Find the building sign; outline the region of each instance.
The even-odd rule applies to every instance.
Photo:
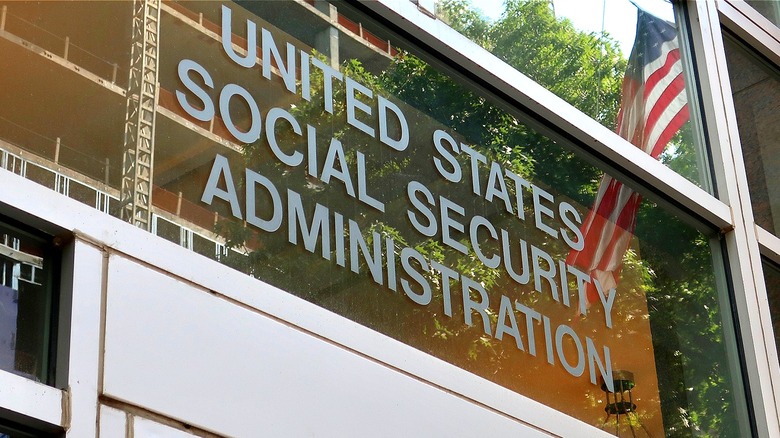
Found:
[[[744,402],[728,300],[716,232],[708,235],[621,186],[588,161],[573,146],[537,131],[540,121],[488,98],[423,51],[404,46],[391,30],[360,22],[364,17],[341,3],[318,1],[165,1],[138,12],[127,2],[9,2],[0,7],[0,81],[7,104],[0,107],[0,165],[9,170],[105,212],[148,227],[149,231],[573,417],[623,435],[642,430],[651,436],[684,434],[738,435]],[[506,2],[513,12],[492,25],[513,64],[528,58],[538,84],[585,74],[582,86],[589,87],[589,58],[569,53],[584,44],[587,56],[619,55],[616,48],[598,51],[598,36],[584,35],[553,16],[547,2]],[[45,318],[27,318],[49,312],[30,290],[45,289],[38,266],[21,259],[18,312],[6,308],[3,365],[46,381],[47,351],[40,348]],[[612,70],[632,64],[624,82],[642,88],[649,80],[637,74],[657,67],[649,53],[666,55],[654,83],[669,84],[674,94],[627,92],[616,79],[599,86],[616,100],[637,96],[636,109],[661,101],[682,112],[693,93],[684,93],[672,25],[656,22],[658,43],[635,63],[597,59]],[[696,147],[674,133],[685,119],[622,111],[621,134],[648,133],[650,152],[672,166],[696,174]],[[618,120],[620,102],[597,102],[599,121]],[[589,212],[594,205],[619,214],[617,219],[594,225]],[[598,275],[582,261],[598,251],[601,262]],[[577,40],[557,56],[553,55],[556,42]],[[9,292],[0,301],[10,306],[16,297]]]
[[[603,285],[586,271],[565,262],[570,251],[582,251],[586,240],[580,230],[587,209],[547,182],[534,179],[490,145],[476,144],[460,134],[458,123],[446,124],[388,92],[387,79],[368,74],[359,60],[339,69],[325,56],[255,17],[240,18],[235,6],[219,6],[221,46],[194,47],[197,53],[211,49],[208,61],[177,51],[175,98],[178,112],[192,121],[224,127],[224,136],[241,147],[239,154],[216,153],[200,172],[200,203],[220,212],[219,227],[245,259],[244,269],[263,279],[393,336],[574,415],[583,415],[573,404],[593,404],[593,421],[603,418],[603,390],[615,393],[615,366],[632,369],[648,394],[657,389],[646,303],[641,293],[619,294],[615,285]],[[431,88],[423,99],[453,98]],[[641,408],[658,407],[657,399],[645,396]],[[588,301],[588,289],[596,290],[598,300]]]

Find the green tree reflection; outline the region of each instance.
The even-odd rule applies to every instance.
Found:
[[[641,260],[628,253],[625,276],[640,275],[648,299],[660,387],[667,436],[739,436],[739,429],[733,406],[732,384],[723,345],[720,306],[713,276],[710,242],[699,233],[645,201],[638,220],[637,232],[644,249]],[[613,127],[620,100],[620,83],[626,63],[615,44],[607,35],[599,36],[576,31],[568,20],[556,19],[546,2],[508,0],[504,14],[493,24],[471,9],[465,0],[449,0],[442,3],[444,15],[453,27],[606,126]],[[689,122],[672,142],[673,146],[660,158],[670,167],[694,181],[698,180],[698,167]],[[539,156],[529,151],[533,158],[535,174],[542,179],[554,181],[556,187],[570,186],[572,190],[590,191],[596,189],[592,182],[543,174],[539,169],[561,169],[553,165],[558,157]]]
[[[286,188],[302,195],[309,210],[321,203],[358,224],[369,246],[378,238],[392,237],[397,247],[412,247],[425,256],[481,281],[495,304],[504,290],[512,290],[519,301],[539,308],[554,304],[550,295],[519,288],[498,270],[487,268],[475,258],[442,245],[438,236],[429,239],[414,232],[406,220],[406,183],[414,178],[455,199],[471,199],[468,185],[447,185],[431,174],[430,139],[434,129],[447,129],[507,169],[553,188],[585,208],[591,204],[602,173],[510,114],[413,55],[402,52],[381,75],[373,75],[357,60],[344,61],[340,71],[381,95],[395,101],[410,117],[411,147],[403,154],[395,154],[347,124],[343,84],[334,85],[333,113],[323,111],[322,81],[313,79],[312,100],[297,102],[290,114],[315,128],[318,156],[324,157],[333,138],[339,140],[350,152],[344,155],[348,168],[356,168],[356,151],[366,155],[371,170],[366,176],[369,188],[387,204],[385,215],[355,203],[339,184],[323,184],[301,168],[288,168],[273,158],[265,141],[244,146],[244,165],[264,175],[276,175]],[[664,428],[667,436],[735,436],[739,427],[731,406],[733,398],[721,332],[721,314],[714,280],[709,242],[701,234],[645,201],[638,220],[637,236],[642,243],[642,252],[629,251],[623,276],[626,293],[644,294],[648,303]],[[289,242],[285,232],[258,234],[241,222],[225,221],[218,224],[218,232],[227,238],[227,247],[238,249],[222,259],[227,264],[521,393],[545,363],[526,367],[527,356],[508,343],[486,336],[480,324],[466,325],[458,314],[447,317],[441,313],[442,294],[437,292],[431,306],[413,306],[402,292],[378,291],[367,274],[365,261],[360,261],[360,276],[323,258]],[[483,18],[463,0],[446,0],[441,6],[450,25],[609,128],[617,117],[625,60],[612,38],[576,31],[569,21],[556,19],[546,2],[507,0],[505,14],[494,23]],[[464,205],[467,215],[481,214],[502,225],[511,221],[493,203],[475,202]],[[569,247],[542,237],[533,227],[519,231],[528,241],[539,242],[553,256],[564,260]],[[692,146],[679,139],[678,154],[665,157],[689,170]],[[307,138],[281,130],[278,141],[305,151]],[[595,397],[583,398],[580,406],[569,406],[570,413],[601,403]],[[441,278],[428,271],[427,280],[441,291]],[[625,308],[619,311],[641,315],[639,310]]]

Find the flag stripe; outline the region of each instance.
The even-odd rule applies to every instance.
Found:
[[[679,46],[675,37],[660,44],[660,48],[658,56],[647,63],[642,69],[642,77],[648,78],[656,71],[660,69],[662,65],[666,64],[669,53],[674,52],[679,52]]]
[[[668,115],[667,108],[678,100],[684,104],[686,100],[684,92],[684,81],[681,69],[682,69],[681,62],[676,62],[673,71],[668,72],[669,74],[655,84],[654,88],[647,98],[644,111],[647,116],[644,129],[645,133],[650,133],[653,129],[664,116]],[[649,153],[648,143],[644,141],[640,148]],[[652,135],[646,134],[645,140]],[[679,112],[679,107],[673,113]]]
[[[684,80],[682,72],[675,77],[671,77],[669,81],[665,81],[666,87],[660,91],[658,100],[649,109],[647,116],[647,120],[648,132],[652,132],[656,126],[663,127],[687,102],[684,87]],[[649,153],[649,148],[643,149]],[[649,134],[648,137],[653,137]]]
[[[652,151],[652,155],[654,158],[658,158],[665,148],[668,143],[681,127],[687,122],[690,117],[688,105],[686,103],[683,107],[674,117],[669,123],[666,128],[656,142]]]
[[[644,92],[642,96],[636,96],[632,102],[632,119],[628,121],[628,129],[623,136],[628,139],[639,148],[649,153],[652,143],[647,140],[651,135],[652,130],[661,116],[666,113],[666,107],[679,98],[684,102],[686,101],[684,90],[684,82],[682,74],[682,66],[679,55],[679,49],[669,53],[668,62],[662,66],[658,73],[664,74],[650,77],[644,87]]]

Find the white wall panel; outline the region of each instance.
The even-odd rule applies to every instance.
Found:
[[[126,438],[126,419],[127,415],[125,412],[118,409],[103,405],[101,405],[100,408],[99,431],[99,438]]]
[[[483,434],[487,424],[492,435],[525,436],[547,436],[535,429],[422,382],[343,348],[118,256],[112,256],[109,263],[104,382],[105,394],[202,428],[233,436],[335,436],[342,437],[373,436],[477,436]]]
[[[192,438],[195,436],[189,433],[140,417],[134,417],[133,424],[134,437],[145,438]]]

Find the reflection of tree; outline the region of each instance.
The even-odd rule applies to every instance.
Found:
[[[342,65],[341,72],[371,89],[377,95],[387,96],[401,106],[410,123],[411,143],[404,153],[395,152],[346,123],[343,83],[334,85],[334,113],[323,112],[321,81],[313,79],[312,100],[298,102],[290,111],[295,118],[314,127],[320,165],[333,138],[343,143],[347,167],[355,168],[355,150],[364,153],[369,164],[368,187],[387,204],[384,216],[347,196],[339,182],[325,184],[307,174],[305,166],[291,168],[277,162],[264,141],[245,146],[245,166],[284,183],[278,186],[301,194],[308,211],[318,202],[358,223],[370,247],[376,237],[393,237],[397,248],[411,246],[425,256],[481,282],[488,291],[494,312],[502,293],[542,312],[560,305],[528,286],[520,287],[499,270],[488,269],[471,255],[463,255],[441,244],[439,235],[429,239],[414,232],[404,217],[408,208],[405,191],[408,180],[418,180],[451,199],[474,200],[468,184],[449,184],[432,174],[431,135],[435,129],[445,129],[503,166],[583,205],[589,205],[602,174],[559,146],[411,54],[401,54],[380,77],[373,76],[354,60]],[[642,244],[641,255],[631,250],[627,256],[620,293],[647,297],[664,424],[667,435],[730,434],[729,428],[738,428],[730,408],[731,397],[721,332],[720,316],[708,244],[702,236],[646,202],[640,212],[637,234]],[[218,224],[230,247],[244,248],[246,256],[231,255],[223,261],[282,288],[524,394],[545,362],[528,365],[528,355],[515,349],[512,340],[498,341],[484,334],[482,325],[466,326],[460,313],[446,318],[441,312],[442,295],[438,292],[430,306],[414,306],[403,294],[373,285],[362,261],[359,276],[318,256],[287,242],[287,232],[256,233],[239,222],[225,222]],[[625,61],[611,38],[577,32],[567,20],[556,20],[545,2],[508,0],[506,13],[496,22],[489,22],[468,8],[465,0],[449,0],[442,5],[451,25],[597,120],[609,126],[615,121]],[[545,238],[531,223],[521,224],[493,204],[474,201],[464,204],[467,218],[478,214],[540,246],[555,258],[565,258],[568,246]],[[664,158],[683,172],[693,172],[692,145],[678,139],[676,152]],[[634,301],[618,300],[616,312],[630,317],[646,317],[647,309]],[[279,142],[306,151],[306,138],[280,128]],[[600,408],[592,396],[567,409]],[[442,278],[429,271],[426,279],[440,292]],[[580,322],[582,331],[598,330],[595,319]],[[630,335],[616,326],[614,336]]]
[[[625,276],[638,276],[648,298],[666,434],[674,436],[705,435],[732,436],[739,430],[732,404],[733,398],[723,343],[718,297],[713,276],[709,244],[701,234],[646,203],[639,213],[637,234],[642,244],[642,259],[627,258]],[[593,45],[581,43],[595,36],[572,32],[569,22],[555,20],[545,2],[508,1],[505,14],[493,25],[466,9],[464,0],[452,0],[444,3],[444,9],[454,26],[561,97],[607,126],[611,126],[620,98],[619,82],[625,63],[606,38]],[[694,181],[699,179],[695,147],[691,139],[689,122],[674,140],[662,159],[667,165]],[[555,180],[555,187],[578,186],[576,179],[549,179],[552,175],[541,175],[539,168],[560,169],[553,166],[540,166],[538,157],[535,168],[536,176],[543,180]],[[593,188],[593,184],[580,183],[579,188]]]
[[[721,309],[711,267],[710,244],[701,234],[668,215],[655,214],[656,209],[645,208],[640,211],[638,234],[642,240],[644,264],[653,273],[647,288],[657,363],[661,364],[659,376],[659,386],[666,403],[662,404],[667,431],[670,436],[738,436],[740,429],[733,402],[741,394],[733,394],[734,387],[731,379],[740,377],[730,375],[724,344],[721,320],[730,317],[730,312]]]
[[[568,19],[557,20],[547,2],[509,0],[506,4],[506,12],[494,23],[490,23],[469,10],[467,0],[449,0],[442,4],[443,11],[453,26],[471,39],[479,42],[494,54],[560,97],[608,127],[614,126],[620,99],[620,87],[626,64],[615,41],[607,36],[599,36],[577,31]],[[589,192],[582,199],[590,199],[596,187],[592,182],[600,176],[594,169],[588,171],[576,162],[573,154],[563,153],[557,148],[541,147],[550,141],[545,139],[540,146],[521,141],[508,144],[529,145],[528,153],[533,154],[536,177],[554,187],[576,188],[574,192],[561,191],[566,193]]]

